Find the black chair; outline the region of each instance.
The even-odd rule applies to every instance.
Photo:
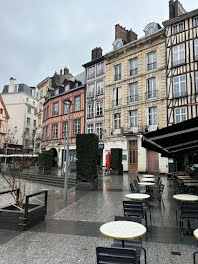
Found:
[[[145,202],[139,201],[123,201],[124,216],[135,217],[139,217],[137,218],[143,219],[145,220],[145,224],[147,228],[148,227],[147,222],[147,214],[148,210],[150,211],[148,204],[148,202],[144,201]],[[151,221],[151,211],[150,213],[150,223]]]
[[[135,248],[136,250],[137,255],[138,259],[140,258],[141,254],[141,250],[145,251],[144,252],[145,264],[147,263],[147,257],[145,248],[142,247],[142,239],[140,238],[141,239],[131,240],[125,240],[124,243],[124,247],[127,248]],[[139,218],[133,217],[119,216],[115,216],[114,220],[117,221],[131,221],[135,222],[142,223],[142,220]],[[114,243],[110,246],[115,247],[122,247],[122,241],[120,240],[114,239]]]
[[[197,221],[198,219],[198,203],[196,202],[179,202],[179,212],[178,210],[179,216],[179,227],[181,236],[183,235],[184,223],[186,220],[188,225],[188,230],[191,231],[190,222],[193,221]]]
[[[133,193],[137,192],[135,187],[134,187],[133,183],[130,183],[131,192]]]
[[[113,264],[115,263],[122,264],[126,263],[131,264],[139,264],[140,262],[141,261],[137,259],[136,249],[115,248],[106,247],[98,247],[96,248],[97,264]]]
[[[136,178],[139,183],[140,181],[139,176],[136,177]]]
[[[140,188],[136,179],[134,180],[134,184],[136,188],[137,192],[140,192]]]

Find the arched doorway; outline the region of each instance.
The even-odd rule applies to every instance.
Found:
[[[56,149],[54,148],[50,149],[51,153],[52,151],[53,159],[53,167],[57,167],[58,158],[58,154]]]

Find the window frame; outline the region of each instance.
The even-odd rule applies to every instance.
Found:
[[[182,21],[178,23],[172,25],[172,34],[174,35],[185,31],[185,25],[184,21]],[[183,25],[183,29],[181,29],[181,25]]]
[[[87,118],[94,118],[94,103],[88,103],[87,108]]]
[[[94,132],[94,124],[88,124],[87,127],[87,134],[93,134]],[[91,125],[91,129],[90,127]]]
[[[129,76],[133,76],[138,74],[138,57],[136,57],[134,58],[129,60]],[[136,67],[133,67],[134,66]]]
[[[58,123],[54,123],[52,126],[52,139],[57,139],[58,137]],[[56,132],[56,137],[54,136],[54,132]],[[54,128],[55,128],[55,129],[54,130]]]
[[[59,103],[57,102],[53,104],[53,116],[58,116],[59,112]],[[57,105],[57,110],[55,113],[56,108],[55,110],[55,105]]]
[[[122,88],[120,87],[115,87],[113,90],[113,106],[121,106],[121,103],[122,99],[121,101],[122,97]]]
[[[130,110],[129,113],[129,126],[130,128],[134,128],[138,127],[138,109],[134,109],[136,110]],[[132,114],[132,113],[134,113],[133,117]],[[136,125],[131,125],[134,124]],[[134,122],[131,122],[132,121]]]
[[[103,138],[103,124],[101,123],[96,123],[95,126],[95,131],[96,135],[98,135],[99,140],[100,142]]]
[[[146,97],[149,101],[149,99],[153,99],[157,98],[157,82],[156,77],[151,77],[153,78],[148,78],[146,81],[146,87],[147,91],[146,93],[147,95]]]
[[[180,43],[180,44],[173,46],[172,51],[172,66],[174,67],[179,66],[185,64],[186,60],[185,56],[186,54],[186,50],[185,43]],[[174,56],[175,57],[179,58],[176,60],[174,60]],[[182,47],[184,48],[181,48]]]
[[[194,53],[195,59],[194,57],[195,61],[198,61],[198,38],[197,38],[195,39],[194,40]]]
[[[187,92],[187,89],[186,76],[187,75],[184,74],[180,75],[173,77],[173,98],[177,98],[186,96]],[[185,91],[182,91],[183,87],[182,89],[182,84],[185,83]],[[183,80],[182,82],[181,79],[183,77],[185,77],[185,81]],[[177,77],[179,81],[176,82],[176,81]],[[178,92],[176,91],[177,89],[178,91]]]
[[[152,51],[152,52],[147,53],[147,71],[153,70],[157,68],[157,53],[156,51]]]
[[[104,61],[102,61],[96,64],[96,75],[98,76],[103,74],[104,72]]]
[[[89,66],[88,69],[88,79],[94,78],[95,76],[95,65],[91,65],[93,66]]]
[[[148,107],[148,123],[147,121],[148,126],[153,126],[158,125],[158,111],[157,106],[152,106],[154,107]],[[156,112],[152,112],[151,114],[150,110],[154,110],[155,108]],[[155,122],[156,120],[156,124]]]
[[[116,129],[120,129],[121,127],[121,113],[115,113],[113,116],[113,128]]]
[[[121,63],[114,66],[114,81],[118,81],[121,80],[122,74],[122,70]]]
[[[129,86],[129,92],[128,103],[133,103],[138,101],[138,82],[133,82],[135,83],[130,83]]]
[[[81,111],[81,95],[77,95],[76,97],[75,95],[74,102],[74,108],[76,112],[79,111]]]
[[[104,94],[104,80],[100,80],[96,82],[96,93],[97,95],[101,95]],[[101,83],[103,84],[98,87],[98,84]]]
[[[74,136],[76,137],[77,134],[80,134],[81,130],[81,119],[75,119],[74,122]],[[76,130],[76,126],[78,130],[77,132]]]
[[[187,108],[188,107],[178,107],[174,109],[175,119],[174,121],[175,123],[176,124],[187,120],[187,110],[186,112]],[[184,113],[181,112],[183,109],[184,110],[185,108],[185,118],[182,118],[182,117],[184,114]],[[179,110],[180,112],[179,114],[177,114],[177,110]],[[177,118],[179,115],[179,120],[177,123]]]
[[[99,116],[103,116],[103,101],[97,101],[96,104],[96,116],[98,117]]]

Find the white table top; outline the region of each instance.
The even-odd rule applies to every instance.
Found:
[[[155,185],[155,183],[147,182],[138,182],[139,185],[147,186],[151,186]]]
[[[184,201],[198,201],[198,196],[197,195],[183,194],[175,194],[177,195],[173,195],[173,198],[177,200]]]
[[[197,187],[198,186],[198,182],[193,182],[195,183],[191,182],[185,182],[184,185],[187,186]]]
[[[177,176],[177,178],[182,179],[192,179],[192,177],[190,176]]]
[[[138,193],[129,193],[131,194],[126,194],[125,197],[129,199],[136,200],[142,200],[150,198],[150,195],[146,194]]]
[[[141,175],[146,178],[154,178],[154,175],[145,174]]]
[[[141,178],[141,181],[146,182],[155,182],[155,179],[153,178]]]
[[[193,232],[194,237],[198,240],[198,229],[195,229]]]
[[[198,180],[192,179],[184,179],[183,182],[190,183],[198,183]]]
[[[109,222],[102,225],[99,230],[104,236],[115,239],[124,240],[130,240],[137,239],[145,235],[147,230],[145,226],[139,223],[131,221],[112,221],[114,222]]]

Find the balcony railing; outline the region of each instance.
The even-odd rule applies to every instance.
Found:
[[[146,93],[146,98],[149,99],[156,98],[157,96],[157,90],[153,90]]]
[[[115,81],[121,80],[121,73],[119,74],[115,74],[114,78],[114,82]]]
[[[138,101],[138,95],[132,95],[128,97],[128,103],[133,103]]]
[[[148,64],[147,65],[147,70],[152,70],[156,68],[157,64],[156,62]]]
[[[121,99],[116,99],[118,100],[113,100],[112,102],[113,106],[120,106],[121,104]]]
[[[130,76],[132,76],[138,74],[138,68],[134,68],[136,69],[131,69],[130,72]]]

